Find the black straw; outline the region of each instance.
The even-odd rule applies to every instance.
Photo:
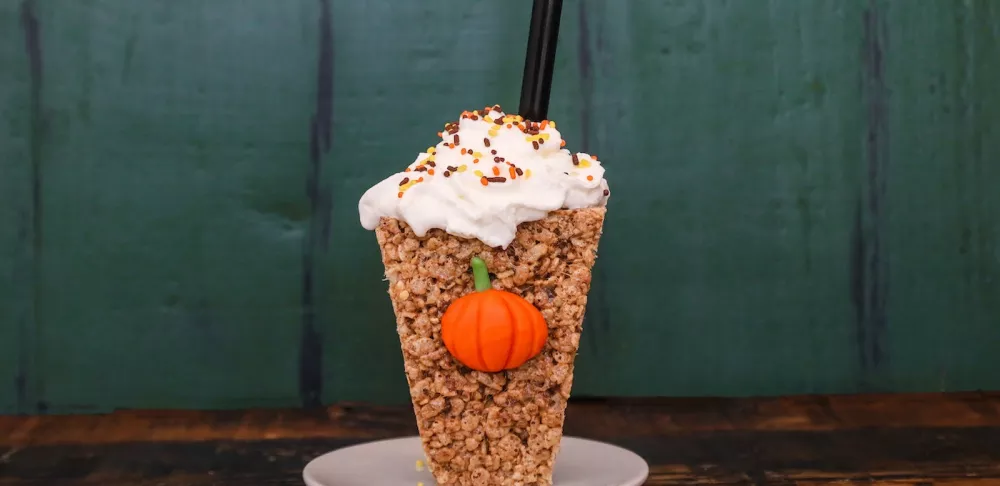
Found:
[[[562,0],[534,0],[527,46],[520,101],[519,114],[527,120],[538,121],[546,119],[552,82],[562,4]]]

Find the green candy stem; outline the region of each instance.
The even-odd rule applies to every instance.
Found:
[[[485,261],[478,257],[473,257],[471,261],[471,266],[473,270],[475,288],[477,292],[481,292],[492,289],[488,270]]]

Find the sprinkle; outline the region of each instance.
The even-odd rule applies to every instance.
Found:
[[[434,175],[434,169],[430,169],[426,172],[430,175]]]
[[[482,157],[482,153],[478,152],[474,152],[473,154],[472,152],[473,157],[478,158]]]
[[[500,119],[494,120],[494,122],[497,125],[502,125],[503,123],[504,122]]]
[[[398,192],[398,198],[402,198],[404,193],[402,192]]]
[[[487,186],[489,182],[489,180],[485,177],[481,177],[480,181],[482,185]]]
[[[605,196],[609,196],[610,192],[608,189],[606,189],[603,191],[603,195]]]
[[[465,164],[459,166],[457,172],[463,172],[467,170],[467,165],[463,165]]]
[[[455,134],[453,140],[456,145],[460,143],[460,139],[458,134]]]
[[[509,171],[510,177],[511,179],[515,179],[517,175],[514,167],[509,167]]]
[[[589,175],[585,178],[589,181],[593,181],[593,179],[594,179],[592,175]]]
[[[490,141],[488,137],[484,137],[484,143],[486,147],[490,147]]]
[[[494,137],[498,136],[498,132],[494,130],[490,130],[488,133],[489,136]]]
[[[495,157],[494,158],[494,162],[498,163],[501,162],[502,158],[498,156],[497,156]]]
[[[506,178],[502,177],[491,177],[487,178],[484,178],[489,182],[494,182],[501,183],[506,182]]]
[[[587,168],[591,167],[591,162],[588,160],[585,159],[580,161],[580,167],[583,168]]]
[[[484,177],[483,173],[479,170],[475,170],[474,173],[477,177]]]
[[[533,141],[531,142],[534,150],[538,150],[539,148],[539,142],[537,141]]]
[[[539,138],[538,143],[540,144],[544,144],[545,140],[547,139],[543,137],[544,138]]]
[[[531,176],[531,170],[529,169],[528,168],[525,172],[525,176],[526,178],[530,178]]]
[[[423,461],[418,459],[417,461],[416,459],[416,469],[419,473],[419,471],[423,471],[424,467],[424,463]]]
[[[445,168],[449,171],[455,172],[459,169],[456,167],[452,166],[448,166]]]
[[[473,163],[479,163],[479,159],[477,158],[473,160]]]
[[[442,132],[438,131],[440,132],[437,132],[438,137],[442,137]]]
[[[450,177],[451,173],[450,172],[446,170],[443,174],[445,178]]]
[[[556,127],[556,122],[552,121],[550,121],[549,124],[551,127],[551,128],[555,129]]]
[[[492,118],[490,116],[486,115],[483,116],[484,121],[488,122],[492,122]]]
[[[549,121],[547,120],[543,120],[541,123],[541,130],[545,130],[547,127],[549,123]]]
[[[422,182],[425,180],[423,179],[425,178],[421,177],[415,182]]]
[[[497,153],[498,152],[494,149],[492,149],[491,152],[492,155],[496,155]]]
[[[579,165],[580,162],[577,154],[573,154],[572,157],[572,161],[573,165]]]
[[[516,174],[519,176],[523,175],[523,172],[521,168],[516,168]]]
[[[448,143],[450,144],[446,144],[450,147],[449,148],[453,149],[455,148],[455,144],[453,143]]]
[[[491,169],[493,169],[493,172],[494,176],[498,176],[500,175],[500,171],[498,167],[495,166]]]
[[[461,150],[461,155],[465,155],[467,151],[467,149],[463,148]]]
[[[410,179],[408,177],[404,177],[399,184],[401,186],[409,182]]]
[[[509,123],[505,126],[509,129],[512,128],[512,124]]]
[[[408,167],[403,171],[406,172],[410,172],[412,169]]]
[[[419,166],[415,169],[414,170],[418,172],[426,171],[427,169],[427,167],[422,165],[420,166]]]
[[[563,139],[560,143],[560,147],[565,147],[566,143],[565,139],[564,141]]]
[[[432,146],[433,147],[427,147],[429,148],[425,151],[430,154],[434,154],[436,152],[436,148]]]
[[[428,159],[428,160],[426,163],[426,165],[428,165],[431,167],[436,167],[436,163],[432,160]]]

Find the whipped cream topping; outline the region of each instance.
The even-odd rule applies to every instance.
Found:
[[[476,238],[491,246],[506,248],[514,239],[519,223],[542,219],[552,210],[604,206],[610,194],[601,163],[591,154],[573,153],[563,148],[565,144],[553,121],[530,122],[517,115],[506,115],[498,105],[462,114],[458,121],[447,123],[440,135],[441,141],[418,156],[405,170],[389,177],[369,189],[359,201],[360,220],[365,229],[374,230],[382,217],[396,218],[407,223],[417,236],[424,236],[429,229],[437,228],[459,237]]]

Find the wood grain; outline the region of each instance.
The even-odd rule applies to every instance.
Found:
[[[808,396],[767,399],[657,399],[572,402],[567,417],[566,434],[617,443],[642,455],[652,465],[648,485],[685,484],[762,484],[815,486],[840,484],[935,485],[1000,484],[1000,394],[967,394],[941,395]],[[344,404],[321,411],[287,410],[258,410],[223,412],[186,412],[126,411],[94,416],[0,417],[0,485],[133,485],[188,486],[241,484],[281,485],[300,484],[301,470],[309,460],[332,449],[370,440],[416,434],[412,411],[407,407],[379,407],[357,404]]]

